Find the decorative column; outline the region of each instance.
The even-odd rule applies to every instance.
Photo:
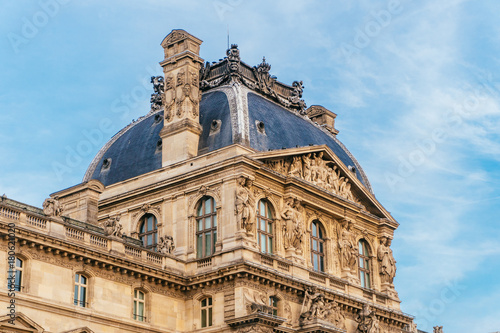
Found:
[[[201,92],[199,88],[199,72],[204,60],[198,55],[202,41],[183,30],[174,30],[164,38],[161,44],[164,49],[165,58],[160,64],[163,68],[165,80],[164,89],[164,126],[160,133],[162,140],[162,167],[197,156],[198,144],[202,130],[199,120],[199,105],[201,98]]]

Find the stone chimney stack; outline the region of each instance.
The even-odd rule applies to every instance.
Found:
[[[159,63],[163,68],[165,82],[164,103],[164,126],[160,133],[162,140],[162,167],[197,156],[198,144],[202,129],[199,120],[199,105],[201,98],[201,93],[199,89],[199,71],[204,60],[199,56],[200,46],[202,41],[183,30],[174,30],[162,41],[161,45],[164,49],[165,59]]]

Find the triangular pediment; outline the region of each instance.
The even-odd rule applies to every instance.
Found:
[[[377,216],[394,221],[392,217],[375,198],[356,176],[356,170],[348,168],[327,145],[322,145],[314,146],[294,148],[255,153],[249,156],[264,163],[264,167],[270,170],[288,177],[294,177],[323,189],[337,196],[360,205],[363,209]]]
[[[60,332],[63,333],[94,333],[94,331],[87,327],[83,327],[79,328],[68,331]]]
[[[15,318],[14,325],[11,323],[12,319],[9,315],[5,315],[0,317],[0,332],[7,332],[24,333],[28,332],[33,333],[41,333],[46,331],[42,327],[32,320],[27,316],[22,313],[17,312]]]

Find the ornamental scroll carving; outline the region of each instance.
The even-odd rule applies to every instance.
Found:
[[[311,153],[280,159],[266,160],[264,165],[274,171],[289,176],[297,177],[314,184],[327,190],[343,197],[348,200],[358,203],[360,202],[354,196],[351,190],[351,184],[348,178],[341,175],[340,171],[333,161],[328,161],[323,159],[324,152],[318,153]]]
[[[299,320],[302,325],[306,324],[316,319],[324,320],[330,322],[338,328],[346,329],[345,322],[345,317],[341,310],[339,305],[333,300],[327,300],[321,292],[314,288],[307,288],[306,290]]]

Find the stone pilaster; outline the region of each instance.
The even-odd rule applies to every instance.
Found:
[[[163,68],[165,80],[164,89],[164,126],[160,134],[162,141],[162,167],[197,156],[198,144],[202,130],[199,120],[199,105],[201,98],[201,93],[199,89],[199,72],[203,59],[198,55],[202,41],[182,30],[174,30],[164,38],[161,44],[164,49],[165,58],[160,64]]]

